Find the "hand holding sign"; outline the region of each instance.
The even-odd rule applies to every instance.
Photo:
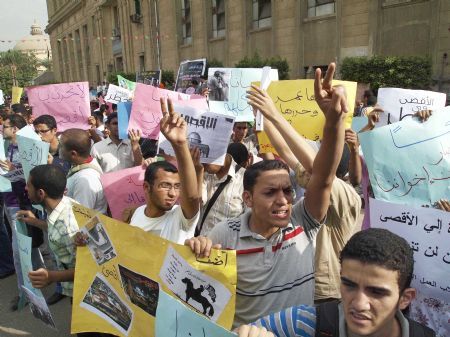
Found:
[[[248,104],[255,108],[262,113],[264,117],[271,121],[273,121],[279,113],[273,101],[266,91],[254,85],[251,86],[253,90],[247,91]]]
[[[161,131],[165,137],[172,145],[182,145],[187,142],[186,135],[187,126],[185,120],[177,114],[174,110],[172,102],[170,98],[167,100],[168,108],[165,101],[162,97],[160,100],[163,117],[161,121],[160,128]]]

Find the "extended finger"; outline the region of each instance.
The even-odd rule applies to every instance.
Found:
[[[317,68],[315,72],[314,89],[315,98],[318,99],[319,99],[323,96],[321,96],[322,88],[321,69],[319,68]]]
[[[163,116],[166,116],[168,113],[166,102],[165,98],[161,97],[160,100],[161,109]]]
[[[168,103],[168,109],[169,115],[174,115],[175,113],[172,101],[170,98],[167,99]]]
[[[331,89],[332,85],[332,81],[334,76],[336,66],[334,62],[331,62],[329,65],[324,78],[323,83],[322,85],[325,90],[330,89]]]

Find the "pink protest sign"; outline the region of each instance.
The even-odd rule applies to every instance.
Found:
[[[27,89],[27,95],[35,117],[46,114],[52,115],[56,120],[59,132],[72,128],[89,129],[88,119],[90,115],[89,92],[88,82],[74,82],[72,83],[65,83],[31,87]]]
[[[103,186],[105,195],[111,211],[113,218],[122,220],[122,216],[123,210],[129,207],[137,207],[146,203],[143,186],[145,170],[140,165],[135,167],[104,174],[101,177],[101,182]]]
[[[136,86],[132,108],[128,128],[128,130],[135,129],[141,130],[142,138],[158,139],[159,131],[159,126],[162,115],[160,104],[160,98],[170,98],[175,101],[181,99],[189,99],[189,95],[181,94],[177,92],[159,88],[141,83],[137,83]]]

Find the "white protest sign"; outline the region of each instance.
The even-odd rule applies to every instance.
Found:
[[[106,102],[114,103],[117,104],[121,102],[127,102],[131,100],[132,98],[132,91],[112,84],[109,84],[107,93],[105,99]]]
[[[4,99],[3,92],[0,88],[0,105],[3,105],[4,103]]]
[[[197,147],[200,151],[200,162],[205,163],[223,165],[226,153],[235,119],[234,117],[222,115],[198,109],[188,106],[174,104],[174,108],[185,120],[187,124],[187,137],[190,147]],[[163,150],[167,154],[174,155],[173,149],[170,143],[161,132],[159,140],[159,148]]]
[[[401,236],[410,244],[414,254],[414,272],[411,285],[418,290],[417,299],[412,303],[411,314],[412,318],[429,326],[436,331],[438,336],[449,336],[450,330],[450,246],[449,242],[450,232],[450,213],[432,208],[418,207],[412,207],[405,205],[390,203],[370,198],[370,215],[371,227],[384,228]]]
[[[430,91],[406,89],[394,88],[379,88],[378,93],[377,103],[381,106],[384,111],[380,116],[379,126],[390,124],[403,120],[406,117],[411,117],[417,112],[423,110],[436,110],[445,107],[446,99],[446,95],[442,93]]]
[[[269,86],[271,82],[270,74],[271,70],[271,67],[265,66],[263,69],[261,81],[261,89],[266,90]],[[258,109],[256,113],[255,123],[255,127],[256,131],[263,131],[264,129],[264,117]]]

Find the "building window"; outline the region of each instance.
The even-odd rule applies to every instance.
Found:
[[[252,27],[255,29],[272,26],[271,25],[271,0],[252,0],[253,4],[252,8],[253,16],[253,23]]]
[[[221,37],[225,36],[225,0],[212,0],[212,34],[213,38]]]
[[[181,12],[182,32],[183,44],[188,44],[192,43],[192,35],[191,14],[191,7],[190,0],[181,0]]]
[[[92,16],[91,19],[92,31],[92,35],[93,37],[97,37],[96,21],[95,16]]]
[[[140,17],[141,13],[141,0],[134,0],[135,6],[135,14],[139,15]]]
[[[308,17],[312,17],[326,15],[335,13],[335,0],[308,0]]]
[[[144,55],[140,55],[139,58],[139,68],[140,72],[146,71],[145,70],[145,57]]]

